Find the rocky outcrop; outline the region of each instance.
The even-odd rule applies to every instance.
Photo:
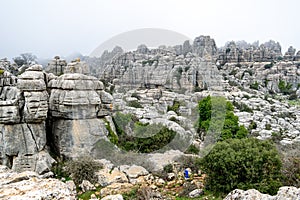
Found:
[[[67,64],[66,60],[63,59],[58,56],[55,56],[48,64],[45,68],[44,70],[48,73],[52,73],[58,76],[59,75],[60,75],[64,73],[64,69]]]
[[[17,78],[8,72],[6,70],[0,77],[0,92],[0,105],[1,109],[0,114],[0,141],[1,159],[2,163],[17,171],[31,170],[40,173],[50,170],[51,165],[54,161],[47,152],[46,147],[46,128],[45,124],[48,110],[48,94],[46,90],[45,76],[40,65],[33,65]]]
[[[106,138],[107,132],[104,122],[97,117],[103,117],[109,113],[109,106],[112,102],[112,97],[104,91],[103,83],[99,81],[94,77],[88,76],[81,73],[71,73],[74,72],[84,72],[86,65],[78,62],[69,64],[68,65],[65,70],[66,74],[60,76],[49,81],[48,88],[50,90],[49,107],[49,124],[51,132],[49,137],[53,147],[59,155],[69,157],[77,157],[81,155],[92,155],[92,151],[95,147],[98,141]],[[103,104],[101,103],[103,98]]]
[[[220,90],[222,79],[216,67],[213,63],[204,61],[199,56],[189,53],[185,56],[181,55],[177,56],[174,52],[157,48],[156,50],[151,50],[150,53],[144,54],[136,52],[131,52],[123,54],[116,59],[110,64],[105,66],[101,79],[109,80],[117,86],[119,86],[124,89],[145,88],[156,88],[160,87],[182,92],[189,91],[199,90],[203,89]],[[203,54],[207,50],[203,50]]]
[[[73,184],[64,183],[56,179],[52,178],[42,178],[36,173],[27,171],[21,173],[17,173],[10,170],[5,166],[0,166],[0,199],[7,200],[14,200],[25,199],[29,200],[44,199],[51,199],[72,200],[76,200],[76,188],[69,187]]]
[[[224,200],[254,200],[252,199],[259,200],[295,200],[300,198],[300,189],[295,187],[281,187],[278,192],[277,195],[272,196],[267,194],[263,194],[258,191],[254,189],[252,189],[245,191],[238,189],[235,190],[231,192],[226,196]]]
[[[205,60],[210,61],[212,61],[217,54],[217,48],[214,39],[210,38],[210,36],[199,36],[194,39],[193,46],[192,48],[194,53]],[[188,48],[188,45],[187,46]]]
[[[48,153],[48,146],[59,155],[69,157],[76,157],[82,155],[92,155],[92,150],[100,139],[106,139],[107,132],[104,122],[100,119],[110,114],[112,106],[112,96],[104,91],[103,83],[93,77],[82,74],[88,72],[88,68],[86,64],[79,62],[73,62],[65,67],[65,74],[57,77],[52,74],[48,74],[42,71],[42,66],[38,65],[34,65],[30,67],[23,73],[17,77],[8,72],[6,66],[10,65],[2,65],[0,77],[0,147],[1,163],[17,171],[23,171],[28,170],[43,173],[49,171],[51,166],[54,161]]]
[[[232,41],[226,44],[226,46],[220,49],[218,55],[217,62],[218,62],[222,65],[226,63],[252,62],[266,62],[270,61],[270,62],[275,60],[282,59],[281,47],[279,43],[272,40],[270,40],[270,41],[260,45],[260,46],[253,44],[241,43],[241,42],[237,44],[236,42]]]

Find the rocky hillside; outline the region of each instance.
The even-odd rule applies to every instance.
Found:
[[[135,51],[125,52],[117,46],[112,52],[105,52],[100,59],[85,57],[83,63],[79,58],[68,64],[57,56],[47,66],[35,65],[29,66],[22,74],[7,59],[0,60],[0,163],[17,172],[32,171],[37,172],[32,177],[41,182],[39,174],[48,174],[55,160],[75,159],[82,156],[89,156],[95,159],[107,159],[101,161],[105,167],[96,173],[104,195],[113,194],[125,187],[134,188],[142,181],[156,193],[163,187],[175,196],[178,188],[184,189],[185,183],[182,173],[175,183],[164,182],[154,173],[160,173],[170,164],[176,165],[181,157],[192,152],[200,155],[206,145],[206,139],[199,130],[199,101],[208,96],[223,97],[232,103],[234,116],[238,120],[239,126],[243,125],[249,136],[264,140],[272,140],[283,148],[300,142],[300,52],[291,47],[282,55],[280,43],[272,41],[262,44],[241,42],[229,42],[223,47],[218,48],[214,40],[208,36],[199,36],[191,43],[187,40],[184,44],[171,47],[162,46],[156,49],[150,49],[141,44]],[[202,193],[204,174],[195,172],[195,183],[198,193]],[[227,198],[237,198],[249,193],[239,190],[231,193]],[[2,171],[8,174],[13,172],[3,167]],[[278,195],[288,193],[284,187]],[[8,183],[2,185],[13,192]],[[67,195],[74,196],[71,190],[67,189]],[[26,180],[32,178],[23,174]],[[212,104],[211,110],[218,109]],[[252,191],[254,196],[261,195]]]
[[[300,69],[299,53],[291,46],[286,53],[282,55],[280,43],[271,41],[259,45],[258,43],[250,44],[243,41],[227,43],[225,47],[217,48],[214,40],[206,36],[196,37],[192,45],[187,41],[182,45],[171,47],[161,47],[157,49],[149,49],[144,45],[140,45],[136,51],[128,52],[115,56],[111,61],[99,67],[99,76],[101,80],[105,80],[106,89],[113,93],[116,108],[126,112],[137,113],[140,119],[156,118],[162,115],[157,112],[167,113],[167,107],[172,105],[174,101],[183,102],[179,109],[180,117],[192,115],[192,111],[201,97],[209,94],[225,96],[234,103],[236,113],[239,117],[239,122],[245,125],[254,136],[263,139],[275,137],[283,143],[290,143],[294,141],[299,141],[299,123]],[[140,103],[142,108],[125,107],[132,104],[131,101]],[[190,126],[189,131],[194,131]]]

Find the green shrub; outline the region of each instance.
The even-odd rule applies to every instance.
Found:
[[[64,179],[66,181],[71,180],[71,179],[68,172],[65,171],[65,166],[66,166],[65,162],[61,161],[56,162],[52,167],[51,170],[54,174],[55,176],[55,178],[60,179]]]
[[[268,130],[272,130],[271,124],[265,124],[265,129]]]
[[[87,156],[83,156],[85,157],[80,157],[74,160],[67,161],[66,163],[65,172],[67,172],[74,182],[77,185],[81,184],[83,180],[87,180],[91,182],[92,183],[96,183],[97,181],[97,177],[95,174],[96,171],[100,169],[101,169],[102,166],[91,158]]]
[[[272,62],[269,64],[264,65],[264,67],[265,69],[269,69],[273,67],[274,63],[273,65],[273,62]]]
[[[257,127],[257,123],[256,122],[252,120],[250,123],[249,128],[251,130],[258,128]]]
[[[144,107],[140,104],[141,103],[136,100],[133,101],[130,101],[126,104],[130,107],[138,108],[142,108]]]
[[[201,165],[203,169],[208,176],[206,180],[206,187],[210,190],[216,192],[221,192],[225,194],[237,188],[245,190],[254,188],[263,193],[275,194],[281,185],[281,180],[282,176],[281,171],[282,164],[276,147],[268,141],[261,141],[254,138],[246,138],[242,139],[230,139],[217,143],[213,148],[208,155],[205,156],[201,162]]]
[[[294,100],[298,99],[298,94],[297,96],[296,91],[295,91],[291,93],[288,99],[290,100]]]
[[[183,169],[189,168],[191,169],[193,173],[198,173],[198,172],[200,168],[201,159],[200,158],[195,156],[191,156],[183,155],[176,159],[176,162],[179,163],[180,169],[181,170],[185,170]]]
[[[142,60],[142,65],[145,66],[147,64],[149,64],[149,66],[152,66],[155,61],[159,61],[157,60],[144,60],[143,62]]]
[[[185,73],[186,72],[190,69],[190,66],[186,66],[184,69]]]
[[[172,173],[173,172],[173,168],[172,164],[168,164],[163,167],[163,171],[167,173]]]
[[[280,80],[279,79],[278,87],[281,93],[283,93],[285,95],[291,94],[293,92],[292,89],[292,84],[288,83],[284,82],[286,81]]]
[[[105,124],[106,128],[108,131],[108,137],[110,141],[114,144],[118,144],[118,139],[119,141],[118,137],[111,128],[110,123],[106,120],[105,119]]]
[[[259,84],[256,80],[256,82],[251,84],[250,87],[250,89],[258,90],[259,86]]]
[[[178,125],[180,123],[180,119],[179,121],[176,117],[173,116],[169,118],[169,120],[177,123]]]
[[[135,92],[130,96],[138,99],[140,99],[140,96]]]
[[[246,112],[253,113],[253,110],[247,105],[246,104],[241,102],[239,103],[235,101],[233,101],[233,105],[242,112]]]
[[[132,190],[126,193],[123,193],[122,195],[124,199],[125,200],[133,200],[137,199],[137,194],[138,188],[133,188]]]
[[[300,147],[300,143],[295,142],[295,143],[287,145],[281,146],[283,152],[281,153],[283,154],[282,159],[283,165],[282,172],[284,176],[283,180],[283,184],[289,186],[293,186],[299,188],[300,186],[300,153],[299,149]]]
[[[172,106],[167,106],[167,112],[170,111],[174,111],[177,115],[181,114],[179,112],[179,109],[181,105],[179,101],[175,100],[174,99],[173,104]]]
[[[218,127],[222,126],[221,130],[221,134],[218,140],[225,140],[231,138],[239,138],[246,137],[248,133],[247,129],[245,127],[239,126],[238,121],[238,117],[234,115],[233,110],[234,108],[232,103],[228,101],[223,97],[213,97],[213,99],[209,96],[199,101],[198,107],[199,105],[199,110],[198,131],[199,133],[203,132],[207,132],[209,127],[213,131],[218,130]],[[212,101],[214,101],[214,109],[212,113]],[[215,121],[211,122],[211,116],[214,115],[214,120]]]
[[[122,149],[128,151],[136,151],[142,153],[149,153],[160,149],[165,146],[173,140],[176,134],[176,132],[167,128],[161,124],[143,124],[139,122],[134,119],[133,121],[133,116],[128,114],[117,113],[113,118],[118,136],[118,142],[116,145]],[[132,133],[126,133],[126,130],[132,130]]]
[[[231,75],[235,76],[238,72],[239,71],[235,69],[233,70],[228,74]]]
[[[0,75],[4,73],[5,70],[1,69],[0,70]]]
[[[185,152],[185,153],[189,154],[193,154],[198,155],[200,151],[201,150],[194,145],[192,143]]]

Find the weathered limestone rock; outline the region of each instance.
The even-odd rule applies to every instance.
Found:
[[[44,173],[50,170],[51,165],[54,161],[45,149],[46,149],[46,128],[45,123],[48,110],[48,94],[46,91],[46,85],[44,79],[44,74],[40,65],[33,65],[17,78],[8,73],[4,73],[4,76],[0,77],[2,90],[0,96],[0,105],[1,109],[0,114],[0,141],[1,163],[5,164],[16,171],[21,171],[28,170],[35,171],[39,173]]]
[[[87,180],[83,180],[81,184],[79,186],[82,190],[84,192],[89,191],[96,190],[96,187]]]
[[[195,53],[202,58],[209,61],[213,60],[213,58],[217,53],[217,48],[214,39],[210,38],[210,36],[199,36],[194,39],[193,46],[193,52]]]
[[[55,79],[51,80],[49,83],[49,88],[51,89],[51,93],[49,101],[49,108],[52,116],[55,117],[71,119],[78,119],[95,118],[97,114],[99,105],[101,101],[99,96],[96,91],[101,88],[101,84],[93,77],[88,76],[81,74],[65,74]]]
[[[238,189],[234,190],[227,195],[224,200],[270,200],[295,200],[300,198],[300,189],[295,187],[281,187],[278,192],[277,195],[272,196],[267,194],[263,194],[258,191],[254,189],[252,189],[245,191]]]
[[[203,190],[201,189],[196,189],[192,191],[191,191],[188,196],[191,198],[195,198],[198,197],[203,194]]]
[[[49,109],[51,117],[49,122],[51,131],[50,136],[52,142],[52,146],[59,155],[70,157],[77,157],[81,155],[92,155],[92,151],[96,148],[99,141],[106,138],[107,132],[104,122],[96,117],[105,116],[109,114],[109,108],[104,107],[105,105],[113,103],[110,95],[104,91],[103,83],[99,81],[94,77],[81,74],[85,72],[86,69],[86,65],[79,62],[68,64],[65,70],[65,74],[51,80],[48,84],[50,90]],[[81,72],[79,73],[71,73],[74,67],[74,72]],[[103,97],[104,104],[101,103],[102,99]]]
[[[117,168],[115,168],[112,170],[110,170],[106,168],[105,168],[96,173],[98,177],[98,182],[101,186],[106,187],[104,186],[110,185],[116,183],[127,183],[129,182],[127,177],[125,173],[121,171]]]
[[[120,166],[120,170],[127,174],[127,175],[130,179],[134,179],[139,177],[140,176],[144,176],[149,174],[149,173],[144,167],[140,166],[133,165],[131,166]]]
[[[109,195],[101,199],[102,200],[123,200],[123,196],[120,194],[116,194],[118,195]]]
[[[281,47],[279,43],[272,40],[269,41],[264,43],[259,46],[257,45],[259,44],[249,44],[245,42],[242,45],[241,42],[236,42],[232,41],[228,43],[225,47],[220,49],[218,54],[218,58],[217,61],[222,64],[229,63],[251,62],[255,61],[256,62],[260,62],[273,61],[279,59],[282,55],[281,51]]]
[[[65,68],[64,73],[76,73],[88,75],[89,73],[89,69],[88,65],[84,62],[80,62],[80,60],[76,61],[66,64],[68,65]]]
[[[76,200],[76,190],[75,192],[64,183],[56,179],[51,178],[47,179],[43,179],[39,177],[37,173],[31,172],[26,171],[26,172],[19,173],[13,172],[4,166],[0,166],[0,198],[4,200],[8,199],[13,200],[26,199],[30,200],[43,199],[53,199],[72,200]]]
[[[92,155],[93,149],[97,147],[97,143],[102,140],[105,139],[108,133],[105,127],[105,122],[99,119],[95,118],[93,119],[53,119],[52,126],[52,130],[53,142],[57,151],[59,152],[61,156],[74,157],[84,156],[88,155]]]
[[[101,78],[114,82],[116,86],[115,90],[143,88],[164,88],[182,92],[205,89],[218,89],[221,85],[222,78],[218,72],[217,68],[212,62],[205,62],[198,55],[189,53],[185,57],[182,55],[178,55],[171,51],[158,49],[152,50],[146,54],[141,54],[137,52],[131,53],[133,52],[124,53],[111,62],[104,66],[104,70]],[[202,54],[208,54],[206,48],[203,47]]]

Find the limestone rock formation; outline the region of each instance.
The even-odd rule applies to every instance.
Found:
[[[0,159],[1,163],[17,171],[23,171],[28,170],[43,173],[49,171],[54,160],[48,153],[48,145],[56,153],[61,156],[74,157],[87,154],[90,155],[95,146],[100,139],[106,139],[107,132],[104,122],[101,118],[109,115],[112,107],[112,96],[104,91],[103,83],[92,77],[81,73],[87,73],[88,69],[86,63],[74,62],[65,67],[65,74],[58,77],[44,72],[41,65],[34,65],[25,70],[26,71],[17,77],[7,71],[7,65],[1,65],[0,84]]]
[[[46,90],[45,76],[40,65],[33,65],[17,78],[8,72],[6,70],[0,77],[1,90],[0,99],[0,105],[1,109],[0,114],[0,142],[1,162],[17,171],[31,170],[40,173],[48,171],[54,161],[47,152],[46,147],[46,133],[45,122],[47,117],[48,107],[48,94]]]
[[[227,43],[225,47],[219,49],[219,51],[217,61],[222,64],[229,63],[250,62],[264,62],[278,60],[276,59],[282,58],[281,47],[279,43],[272,40],[270,40],[270,41],[260,45],[259,47],[256,43],[256,45],[238,42],[237,43],[233,41]]]
[[[76,72],[83,72],[87,69],[85,64],[80,62],[68,64],[65,70],[65,74],[53,79],[48,82],[48,89],[50,90],[49,107],[49,112],[50,116],[49,121],[51,133],[50,135],[52,146],[59,155],[69,157],[77,157],[81,155],[91,155],[91,153],[98,141],[106,138],[107,132],[104,122],[98,118],[109,114],[109,109],[106,109],[107,105],[112,103],[112,99],[109,94],[104,91],[103,84],[94,77],[88,76],[81,73],[73,73],[72,69]],[[101,102],[101,97],[103,100],[103,105]]]
[[[201,90],[206,88],[219,90],[222,84],[221,81],[222,79],[216,67],[213,63],[204,61],[200,57],[190,53],[185,56],[181,55],[177,56],[175,52],[161,49],[153,49],[148,53],[144,54],[137,52],[129,52],[121,55],[114,60],[109,64],[105,66],[101,79],[109,80],[117,86],[127,89],[142,88],[156,88],[161,87],[167,89],[184,92],[185,91]],[[202,51],[206,53],[206,50]]]
[[[58,180],[53,178],[49,178],[45,179],[40,177],[37,173],[27,171],[21,173],[17,173],[10,170],[5,166],[0,166],[0,199],[7,200],[7,199],[11,200],[28,199],[26,200],[47,199],[76,200],[76,189],[74,192],[73,188],[70,188],[69,185]]]
[[[214,57],[217,53],[217,48],[214,39],[210,38],[210,36],[199,36],[194,39],[193,46],[192,48],[194,53],[202,58],[206,59],[204,60],[212,61]]]

